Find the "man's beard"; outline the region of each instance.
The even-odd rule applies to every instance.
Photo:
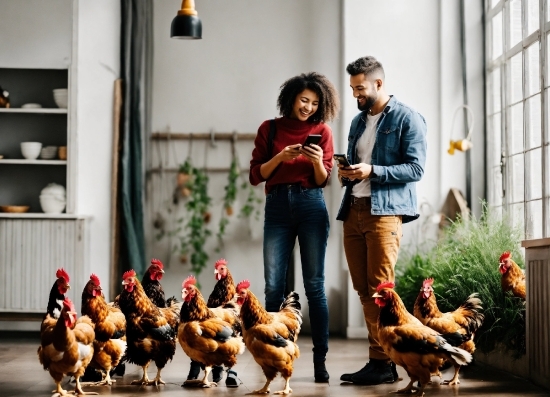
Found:
[[[370,97],[366,97],[366,100],[364,105],[360,105],[359,101],[357,101],[357,105],[359,110],[362,111],[367,111],[373,106],[377,99],[378,98]]]

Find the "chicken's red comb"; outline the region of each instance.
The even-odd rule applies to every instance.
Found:
[[[431,287],[433,285],[434,279],[432,278],[428,278],[424,280],[423,285],[424,288],[429,287]]]
[[[191,285],[196,285],[197,281],[195,277],[192,275],[191,275],[187,277],[182,284],[183,289],[184,288],[188,288]]]
[[[503,262],[503,261],[511,258],[511,254],[510,251],[506,251],[500,256],[499,261],[499,262]]]
[[[246,279],[238,283],[237,287],[237,291],[239,291],[243,289],[248,289],[250,286],[251,285],[249,280]]]
[[[387,288],[391,288],[392,290],[395,286],[395,283],[388,281],[384,281],[386,282],[381,282],[377,287],[376,291],[379,292],[383,289]]]
[[[63,302],[63,305],[70,311],[74,312],[76,311],[73,303],[68,297],[66,297]]]
[[[132,270],[127,271],[123,274],[122,279],[124,280],[130,277],[134,277],[136,276],[136,272],[132,269]]]
[[[217,269],[221,266],[223,266],[227,265],[227,260],[223,258],[220,258],[219,260],[215,262],[215,269]]]
[[[56,277],[59,278],[63,278],[67,284],[70,280],[68,273],[62,268],[61,268],[56,271]]]
[[[151,261],[151,265],[156,265],[161,269],[163,269],[163,263],[158,259],[152,259]]]
[[[98,276],[92,273],[90,276],[90,280],[92,281],[94,285],[99,286],[100,286],[100,280]]]

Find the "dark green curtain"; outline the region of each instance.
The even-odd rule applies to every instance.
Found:
[[[120,190],[121,233],[121,270],[133,269],[140,275],[144,274],[145,260],[144,215],[144,178],[145,174],[144,161],[150,128],[149,106],[152,58],[152,27],[153,13],[152,0],[121,0],[122,27],[121,44],[121,63],[122,77],[124,84],[124,104],[121,139]]]

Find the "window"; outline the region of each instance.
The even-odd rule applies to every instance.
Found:
[[[490,206],[509,215],[513,223],[523,228],[526,239],[550,237],[550,153],[549,147],[550,79],[550,9],[544,0],[490,0],[485,2],[487,7],[487,113],[488,202]]]

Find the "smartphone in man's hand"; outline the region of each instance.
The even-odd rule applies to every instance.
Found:
[[[348,160],[346,154],[334,154],[333,158],[340,164],[345,167],[350,167],[351,165]]]

